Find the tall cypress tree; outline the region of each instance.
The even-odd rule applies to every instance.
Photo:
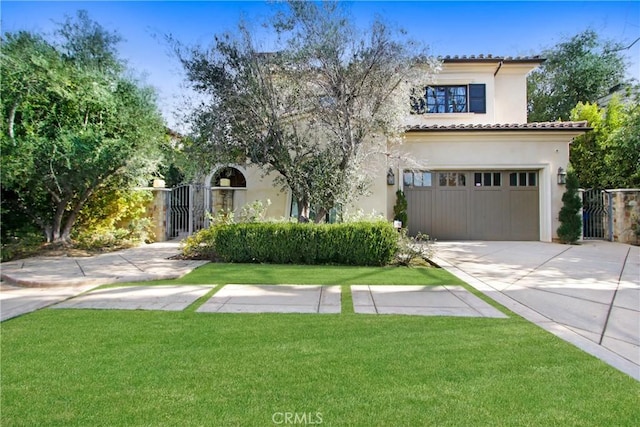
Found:
[[[408,205],[407,200],[402,190],[397,190],[396,192],[397,200],[394,206],[394,220],[401,221],[402,223],[402,227],[406,228],[408,224],[408,220],[407,209]]]
[[[579,214],[582,205],[582,201],[578,193],[578,181],[574,172],[570,170],[567,174],[566,186],[566,190],[562,197],[563,206],[559,213],[559,220],[561,224],[557,230],[558,236],[561,242],[569,244],[575,244],[582,235],[582,219]]]

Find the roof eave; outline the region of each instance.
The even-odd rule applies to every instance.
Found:
[[[594,129],[589,127],[586,121],[580,122],[538,122],[522,124],[505,124],[483,125],[451,125],[447,126],[441,125],[415,125],[407,128],[405,132],[515,132],[574,132],[585,133]]]
[[[507,64],[540,64],[546,61],[546,59],[539,56],[519,57],[510,57],[488,56],[474,56],[470,57],[466,56],[458,57],[459,56],[446,56],[437,58],[444,63],[492,63],[496,64],[501,62]]]

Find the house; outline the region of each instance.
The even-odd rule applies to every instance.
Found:
[[[598,108],[606,109],[614,96],[617,96],[622,104],[630,104],[633,100],[633,86],[628,83],[618,83],[609,89],[608,94],[597,99],[596,103],[600,107]]]
[[[381,173],[372,183],[369,195],[359,199],[347,208],[380,213],[392,220],[397,189],[404,190],[408,203],[408,227],[410,234],[421,232],[440,240],[462,239],[551,241],[555,238],[564,186],[561,182],[569,161],[569,144],[573,138],[589,130],[586,122],[527,123],[526,75],[544,61],[538,57],[499,57],[498,56],[442,57],[443,67],[432,82],[425,82],[423,89],[407,95],[407,128],[401,149],[406,156],[422,160],[425,167],[417,170],[385,159],[373,167]],[[213,207],[237,208],[254,200],[272,200],[266,215],[277,218],[290,216],[293,205],[290,194],[281,191],[274,183],[274,178],[253,167],[233,166],[220,166],[213,169],[204,182],[213,188]]]

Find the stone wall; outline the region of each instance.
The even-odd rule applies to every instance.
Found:
[[[167,241],[167,206],[168,198],[170,197],[171,189],[164,188],[164,181],[156,179],[153,184],[153,187],[138,188],[141,190],[148,190],[152,192],[153,198],[146,208],[146,216],[151,219],[152,224],[151,229],[155,237],[156,242]]]
[[[638,233],[640,233],[640,189],[616,189],[614,190],[607,190],[612,196],[611,200],[612,206],[613,240],[618,242],[637,245],[640,243],[640,237]]]

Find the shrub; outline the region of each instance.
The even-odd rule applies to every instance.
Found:
[[[44,242],[44,237],[40,231],[26,227],[19,230],[13,231],[3,239],[0,252],[0,257],[2,262],[9,261],[15,259],[28,257],[37,254]]]
[[[562,243],[574,244],[582,235],[582,219],[579,213],[582,206],[582,202],[578,193],[578,183],[576,175],[571,170],[567,173],[566,190],[562,197],[563,205],[559,213],[559,220],[561,224],[557,230],[558,237]]]
[[[376,222],[357,222],[344,224],[251,223],[230,224],[218,225],[202,231],[184,241],[184,256],[209,256],[229,262],[249,262],[311,264],[382,265],[389,264],[397,250],[397,233],[390,223]]]
[[[394,211],[394,220],[401,221],[402,227],[406,228],[408,224],[408,217],[407,213],[408,203],[403,191],[397,189],[396,194],[397,199],[393,209]]]
[[[240,210],[239,215],[239,222],[259,222],[264,221],[266,216],[267,210],[271,203],[270,199],[267,199],[265,203],[260,200],[257,200],[251,203],[245,204]]]
[[[80,213],[72,236],[76,246],[85,249],[96,249],[132,246],[141,242],[150,242],[154,240],[151,219],[147,216],[146,209],[153,197],[150,191],[123,189],[110,189],[99,194],[88,202]]]
[[[216,234],[220,226],[214,226],[201,230],[200,231],[188,237],[182,241],[182,248],[183,256],[193,259],[200,259],[217,260],[217,256],[215,250]]]
[[[396,265],[403,266],[410,266],[417,261],[427,261],[432,258],[435,252],[433,242],[427,234],[418,233],[415,237],[407,236],[407,229],[401,229],[400,232],[398,242],[398,249],[394,260]]]

